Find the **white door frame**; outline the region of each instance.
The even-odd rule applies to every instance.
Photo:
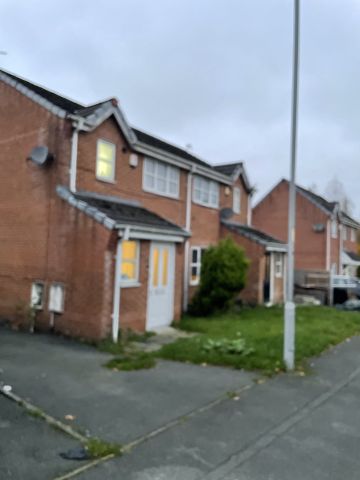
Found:
[[[153,241],[150,243],[149,256],[148,283],[147,294],[146,321],[146,330],[149,330],[150,316],[150,296],[151,284],[153,276],[153,264],[152,260],[153,256],[153,250],[157,245],[161,247],[165,245],[169,246],[169,256],[168,269],[170,294],[171,316],[173,319],[174,313],[175,282],[176,253],[176,245],[171,242],[167,242]],[[150,324],[150,329],[155,327],[151,327]]]

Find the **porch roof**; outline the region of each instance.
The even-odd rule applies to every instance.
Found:
[[[222,224],[230,230],[249,239],[266,247],[268,251],[274,250],[272,251],[287,252],[287,245],[283,242],[269,235],[264,232],[249,226],[235,222],[226,220],[222,220]]]
[[[66,201],[106,227],[111,230],[120,230],[129,227],[135,230],[157,233],[165,235],[174,235],[178,237],[186,237],[191,234],[177,225],[167,220],[155,213],[143,207],[137,202],[120,198],[118,197],[101,195],[94,192],[82,192],[72,193],[67,187],[61,186],[57,186],[57,194]]]

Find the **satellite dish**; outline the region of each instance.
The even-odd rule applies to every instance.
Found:
[[[220,212],[220,216],[221,220],[227,220],[231,218],[234,214],[233,210],[230,208],[222,208]]]
[[[32,150],[30,154],[29,159],[39,166],[42,166],[49,161],[52,157],[52,156],[49,152],[48,147],[44,146],[37,146],[32,149]]]

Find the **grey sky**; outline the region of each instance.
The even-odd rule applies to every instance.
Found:
[[[2,0],[0,7],[0,50],[8,50],[9,56],[0,57],[0,66],[85,103],[90,103],[112,96],[118,97],[130,123],[182,146],[191,143],[194,152],[210,162],[245,161],[251,181],[258,187],[258,199],[282,177],[288,177],[291,81],[292,25],[292,0],[156,0],[50,1]],[[355,206],[355,214],[360,218],[360,134],[360,61],[360,2],[356,0],[302,0],[302,18],[298,182],[305,186],[317,184],[319,193],[324,193],[326,183],[335,176],[342,181]]]

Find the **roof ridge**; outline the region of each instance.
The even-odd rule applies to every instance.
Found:
[[[56,97],[67,103],[70,107],[70,103],[74,107],[84,108],[84,105],[56,91],[50,89],[39,84],[22,77],[2,68],[1,67],[0,72],[8,77],[12,80],[21,85],[27,88],[38,95],[56,106],[59,106],[59,104],[53,102],[49,97]],[[50,95],[43,95],[48,94]]]
[[[134,130],[153,138],[162,142],[178,149],[202,162],[211,168],[214,168],[214,165],[203,159],[199,156],[187,150],[183,147],[173,142],[169,141],[158,135],[151,133],[150,132],[131,125],[132,130]]]

